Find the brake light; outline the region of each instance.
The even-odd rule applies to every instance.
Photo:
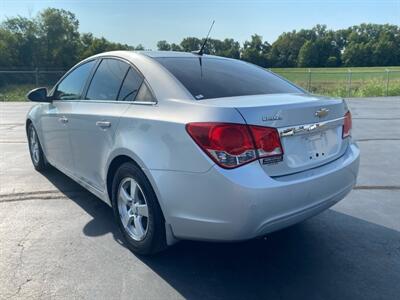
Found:
[[[280,138],[277,130],[274,128],[258,126],[249,126],[250,130],[252,133],[258,154],[260,159],[261,158],[275,156],[279,155],[283,155],[283,149],[281,145]]]
[[[249,126],[244,124],[222,123],[216,123],[207,122],[203,123],[190,123],[185,126],[189,134],[205,153],[219,165],[225,168],[234,168],[260,158],[275,156],[282,156],[283,152],[278,133],[275,128],[256,126]]]
[[[343,131],[342,136],[344,138],[345,138],[351,135],[352,123],[352,117],[350,111],[347,111],[344,117]]]

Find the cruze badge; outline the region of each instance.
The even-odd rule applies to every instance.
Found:
[[[328,115],[329,111],[329,109],[323,108],[320,109],[315,112],[315,116],[321,118],[322,118]]]
[[[271,121],[282,120],[282,117],[281,117],[277,115],[272,116],[264,115],[262,117],[262,121]]]

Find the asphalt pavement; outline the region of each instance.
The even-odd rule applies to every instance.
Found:
[[[34,170],[30,161],[24,128],[25,115],[32,103],[0,103],[0,299],[260,299],[400,299],[400,97],[348,100],[353,116],[353,133],[361,149],[360,173],[357,186],[344,200],[325,212],[302,223],[269,235],[264,238],[240,243],[210,243],[182,241],[157,256],[146,258],[136,256],[125,248],[113,219],[111,208],[54,168],[43,175]]]

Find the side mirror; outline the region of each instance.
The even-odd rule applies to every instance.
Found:
[[[28,100],[36,102],[51,102],[51,98],[47,96],[47,89],[44,87],[39,87],[41,88],[37,88],[30,91],[26,96]]]

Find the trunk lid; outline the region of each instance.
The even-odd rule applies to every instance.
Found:
[[[346,150],[348,139],[342,139],[343,118],[347,110],[345,100],[304,94],[272,94],[270,95],[262,95],[204,100],[215,106],[228,106],[236,108],[243,117],[247,124],[278,128],[284,153],[282,160],[268,160],[260,159],[260,163],[267,174],[271,176],[281,176],[299,172],[325,164],[341,156]]]

